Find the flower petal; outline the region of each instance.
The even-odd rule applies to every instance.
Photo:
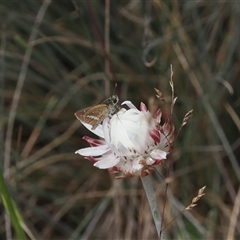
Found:
[[[106,153],[108,150],[109,152],[109,146],[107,145],[102,145],[95,147],[91,147],[80,149],[75,152],[75,154],[79,154],[83,156],[99,156]]]
[[[114,166],[119,163],[120,158],[118,158],[111,154],[103,156],[97,159],[99,160],[93,165],[101,169],[105,169],[110,168]]]
[[[82,124],[90,131],[96,135],[102,138],[104,138],[103,130],[103,126],[100,124],[95,128],[97,129],[92,130],[92,125],[86,123],[81,121]]]
[[[131,101],[125,101],[120,105],[125,105],[123,104],[127,105],[130,109],[138,109],[134,106],[136,105],[133,105]]]
[[[147,165],[151,165],[155,163],[155,159],[154,161],[151,157],[147,157],[146,160],[145,160]]]
[[[143,165],[140,163],[142,159],[142,157],[140,156],[136,157],[133,157],[131,160],[130,158],[126,160],[127,159],[125,159],[121,161],[120,160],[116,167],[120,170],[118,171],[124,172],[126,174],[131,174],[135,173],[143,168]]]
[[[88,143],[91,147],[95,147],[100,145],[104,145],[105,143],[106,142],[102,139],[95,139],[88,136],[84,136],[82,139],[88,142]]]
[[[166,151],[163,151],[159,149],[153,149],[155,150],[151,151],[150,156],[154,159],[158,159],[156,160],[162,159],[166,159],[167,153]]]
[[[142,111],[146,111],[144,112],[148,111],[147,107],[146,106],[142,101],[140,104],[140,110]]]

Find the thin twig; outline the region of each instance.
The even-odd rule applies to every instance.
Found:
[[[24,56],[23,61],[16,88],[14,94],[10,110],[6,135],[5,147],[4,158],[4,175],[7,179],[8,177],[8,171],[10,164],[10,156],[12,139],[13,129],[16,113],[23,86],[27,72],[29,63],[31,58],[33,47],[31,43],[36,39],[38,31],[46,11],[48,7],[51,2],[51,0],[45,0],[41,6],[36,17],[36,19],[30,35],[26,51]],[[7,235],[7,239],[12,239],[11,233],[10,233],[8,229],[6,229]],[[6,219],[5,217],[6,223],[6,228],[10,227],[9,226],[8,222],[10,222],[9,217],[7,217]]]
[[[23,61],[16,88],[14,94],[13,99],[10,110],[6,135],[5,149],[4,158],[4,173],[9,169],[10,163],[10,156],[12,137],[13,129],[16,113],[23,86],[26,76],[33,48],[32,44],[30,43],[36,39],[38,31],[46,11],[48,7],[51,2],[51,0],[44,0],[44,1],[39,10],[33,27],[30,35],[26,51],[24,57]],[[5,177],[8,177],[8,174],[5,174]]]
[[[108,55],[110,54],[110,42],[109,38],[110,20],[110,0],[105,0],[105,32],[104,36],[105,40],[105,50]],[[109,79],[110,73],[110,63],[109,59],[105,58],[105,72],[107,76],[106,80],[105,81],[105,93],[108,97],[110,94],[110,83],[108,77]]]
[[[112,78],[115,83],[117,82],[117,78],[114,70],[110,56],[108,52],[106,51],[104,39],[103,38],[98,24],[90,2],[91,1],[87,0],[86,3],[89,10],[90,17],[92,18],[95,29],[100,42],[103,50],[104,52],[105,57],[109,63],[109,67]]]
[[[237,197],[235,198],[235,202],[233,207],[231,215],[230,220],[228,231],[228,233],[226,239],[234,239],[234,235],[237,225],[237,220],[239,215],[240,209],[240,189],[239,187]]]
[[[224,149],[231,163],[233,169],[238,180],[239,182],[240,180],[240,176],[239,174],[240,170],[240,166],[237,160],[237,159],[233,153],[231,146],[223,129],[214,111],[212,106],[206,96],[203,95],[203,90],[198,80],[198,79],[194,73],[191,69],[189,63],[184,54],[179,44],[174,44],[173,47],[176,52],[180,62],[183,68],[189,75],[189,77],[195,90],[199,97],[201,97],[202,103],[210,119],[213,124],[212,125],[216,132],[224,147]]]
[[[0,66],[0,88],[2,92],[0,96],[0,115],[3,116],[4,108],[4,96],[3,92],[5,87],[5,66],[4,68],[5,62],[5,57],[6,39],[5,26],[3,26],[3,31],[1,39],[2,39],[1,49]],[[11,223],[9,215],[5,212],[4,217],[5,221],[6,239],[7,239],[11,240],[12,238]],[[2,129],[0,126],[0,152],[2,158],[3,156],[3,144],[4,134]],[[2,165],[2,162],[1,163]],[[2,166],[1,167],[2,169]]]
[[[163,232],[171,223],[173,223],[176,219],[177,218],[186,211],[190,211],[191,210],[196,206],[197,206],[197,202],[205,195],[204,191],[205,191],[206,186],[205,186],[200,189],[199,190],[197,196],[194,197],[189,205],[183,210],[176,215],[168,224],[163,227],[165,228],[161,228]]]

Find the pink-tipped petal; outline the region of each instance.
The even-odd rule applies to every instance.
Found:
[[[148,111],[147,107],[146,106],[142,101],[140,104],[140,111]]]
[[[82,139],[88,142],[91,147],[93,147],[105,144],[105,141],[101,139],[94,139],[90,137],[86,136],[85,135]]]

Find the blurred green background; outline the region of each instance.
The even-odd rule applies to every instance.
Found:
[[[206,185],[206,194],[191,212],[184,212],[165,229],[170,239],[240,239],[240,222],[238,221],[240,192],[239,188],[240,176],[239,158],[240,154],[240,122],[239,118],[240,104],[240,1],[234,1],[99,1],[23,1],[0,1],[1,37],[0,68],[0,126],[1,168],[10,196],[5,190],[3,181],[1,181],[0,239],[9,239],[16,237],[16,230],[9,226],[9,220],[5,215],[4,204],[14,208],[9,196],[13,199],[24,221],[13,210],[10,215],[15,221],[14,226],[25,223],[28,229],[28,238],[45,239],[158,239],[141,181],[137,178],[118,180],[106,170],[99,170],[81,156],[73,153],[88,144],[81,139],[85,135],[92,135],[75,119],[74,112],[82,108],[95,104],[111,95],[117,82],[116,91],[122,101],[129,99],[138,107],[141,101],[147,104],[155,96],[154,87],[159,88],[163,93],[168,103],[171,98],[170,79],[170,65],[172,64],[174,74],[175,94],[178,98],[173,115],[173,121],[178,129],[184,116],[190,109],[194,109],[194,115],[183,129],[174,145],[173,151],[164,165],[157,166],[157,170],[166,178],[169,162],[172,162],[164,219],[164,225],[168,223],[196,196],[198,189]],[[154,172],[152,178],[161,210],[165,195],[165,182]],[[22,237],[20,228],[17,234],[18,239]]]

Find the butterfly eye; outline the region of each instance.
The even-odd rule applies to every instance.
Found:
[[[114,105],[116,105],[118,103],[119,99],[117,95],[113,95],[111,98]]]

